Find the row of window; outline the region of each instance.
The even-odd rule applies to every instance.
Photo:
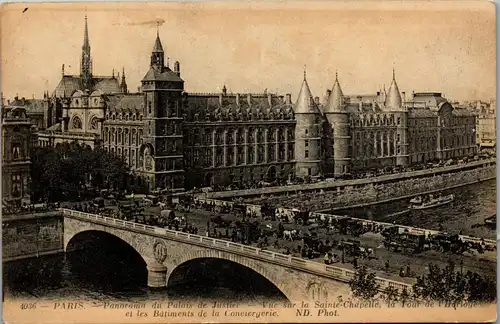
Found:
[[[182,116],[181,114],[179,101],[177,100],[168,100],[168,99],[163,102],[161,109],[157,109],[155,115],[157,117],[162,117],[173,118]],[[151,118],[153,114],[153,108],[152,101],[148,100],[147,104],[148,108],[148,114]]]
[[[134,121],[138,120],[141,121],[143,120],[143,116],[142,114],[132,113],[121,113],[115,114],[117,113],[112,113],[111,115],[107,113],[105,116],[105,119],[108,120],[121,120],[130,121],[128,120]]]
[[[135,145],[140,146],[143,142],[143,133],[142,129],[138,129],[120,128],[115,129],[114,127],[111,128],[105,127],[104,132],[104,142],[109,144],[120,145]]]
[[[226,155],[222,148],[216,148],[215,151],[211,148],[199,149],[193,149],[186,157],[189,164],[194,167],[200,165],[207,167],[230,166],[248,164],[255,164],[277,162],[292,161],[294,158],[294,145],[289,143],[287,151],[285,144],[280,144],[277,151],[275,147],[268,147],[267,156],[263,145],[251,146],[253,145],[248,146],[245,159],[245,151],[243,147],[239,147],[235,150],[231,147],[226,149]]]
[[[234,129],[230,128],[226,130],[222,129],[214,129],[208,128],[204,129],[203,134],[200,134],[199,129],[192,130],[188,134],[188,145],[194,145],[198,144],[209,145],[214,145],[255,143],[262,143],[266,137],[267,142],[284,142],[285,140],[292,141],[294,140],[294,133],[292,129],[278,128],[280,129],[274,128],[267,129],[267,137],[266,134],[266,129],[262,128],[255,128],[251,127],[247,129]]]
[[[380,126],[384,125],[385,126],[389,126],[400,125],[401,123],[401,117],[397,117],[396,120],[396,125],[394,122],[394,116],[390,115],[389,116],[385,115],[381,115],[375,114],[374,115],[360,116],[360,119],[352,119],[351,125],[356,126]]]
[[[189,121],[195,121],[193,122],[202,121],[241,121],[264,120],[288,120],[293,119],[293,112],[285,112],[281,111],[276,113],[272,112],[265,112],[267,113],[251,111],[253,112],[240,112],[236,113],[228,112],[217,111],[213,114],[207,112],[203,113],[197,113],[187,116]]]

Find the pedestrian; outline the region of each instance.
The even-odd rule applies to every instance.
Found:
[[[386,260],[385,265],[385,272],[388,273],[389,271],[390,266],[389,261],[390,260]]]
[[[406,270],[406,276],[410,277],[411,271],[410,267],[411,266],[407,265]]]
[[[358,264],[357,262],[357,258],[354,258],[353,260],[353,264],[354,268],[357,268]]]
[[[325,253],[324,259],[324,263],[328,265],[329,263],[329,258],[328,253]]]
[[[400,277],[404,277],[405,276],[404,272],[403,267],[400,267],[399,275]]]

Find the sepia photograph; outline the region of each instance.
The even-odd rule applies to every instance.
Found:
[[[486,1],[338,1],[214,2],[156,2],[30,3],[4,4],[0,11],[2,195],[2,284],[3,320],[7,323],[192,323],[483,322],[496,320],[497,287],[496,200],[496,21],[494,4]]]

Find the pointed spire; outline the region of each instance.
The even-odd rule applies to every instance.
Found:
[[[400,92],[395,79],[395,71],[393,68],[393,79],[387,94],[387,96],[385,100],[385,106],[387,110],[392,111],[396,110],[400,110],[402,106],[402,100]]]
[[[92,67],[91,50],[88,33],[88,27],[87,14],[85,11],[84,41],[82,48],[82,54],[81,61],[80,74],[82,78],[83,84],[84,89],[91,89],[92,85]]]
[[[324,110],[325,113],[332,113],[345,112],[344,109],[344,97],[340,84],[338,80],[338,74],[336,71],[335,76],[335,80],[330,96],[329,96],[327,104]]]
[[[157,21],[157,35],[154,46],[153,51],[154,52],[163,52],[163,49],[159,35],[159,21]]]
[[[122,67],[122,75],[121,79],[120,88],[122,93],[127,93],[128,91],[127,85],[126,82],[124,67]]]
[[[88,32],[87,12],[85,8],[85,19],[84,36],[84,41],[83,48],[90,48]]]
[[[320,113],[318,109],[312,100],[312,94],[306,79],[306,72],[304,68],[304,78],[295,106],[295,113]]]

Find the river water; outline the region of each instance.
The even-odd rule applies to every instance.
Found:
[[[74,299],[93,301],[116,300],[140,301],[145,300],[196,300],[200,299],[226,301],[237,301],[256,305],[264,299],[275,300],[285,298],[274,286],[263,278],[245,268],[222,261],[206,260],[190,268],[191,278],[198,279],[185,284],[181,284],[162,290],[151,290],[146,287],[147,277],[146,267],[141,258],[132,251],[110,245],[102,245],[100,249],[80,251],[11,262],[4,264],[4,298],[41,298],[45,300]],[[465,233],[487,238],[495,238],[495,231],[484,227],[472,229],[472,225],[484,222],[484,219],[496,213],[496,180],[492,180],[449,191],[456,195],[456,200],[450,205],[423,211],[412,211],[408,214],[388,219],[385,215],[402,210],[407,207],[408,201],[401,201],[388,204],[353,210],[337,211],[335,213],[386,221],[426,228],[438,228],[440,223],[448,232],[461,230]]]
[[[445,231],[456,233],[460,231],[465,235],[469,235],[492,239],[496,239],[496,234],[495,230],[484,226],[476,227],[472,225],[480,224],[484,224],[484,220],[489,217],[496,214],[496,179],[492,179],[487,181],[445,191],[442,194],[446,195],[451,193],[455,195],[455,200],[450,204],[425,210],[412,210],[408,213],[397,216],[387,216],[405,210],[409,204],[409,199],[401,200],[383,204],[360,208],[331,211],[332,214],[363,218],[423,228],[438,230],[441,224]]]
[[[266,280],[249,269],[220,260],[206,260],[189,269],[194,280],[188,283],[175,285],[166,289],[147,289],[147,275],[146,264],[131,251],[103,249],[102,251],[81,251],[10,262],[4,265],[4,291],[6,299],[31,299],[58,300],[107,301],[125,300],[137,302],[148,300],[188,301],[201,300],[227,302],[240,302],[249,305],[258,305],[264,300],[273,301],[286,300],[279,290]]]

